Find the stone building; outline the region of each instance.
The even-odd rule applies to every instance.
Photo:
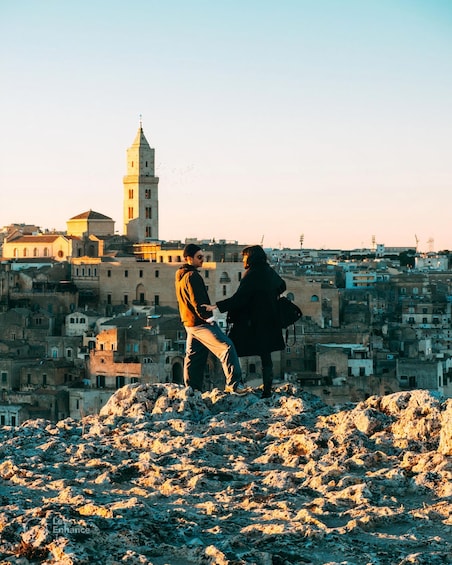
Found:
[[[132,242],[143,242],[153,240],[158,240],[159,234],[158,186],[159,180],[155,175],[155,150],[149,146],[140,122],[138,131],[132,145],[127,151],[127,173],[123,178],[124,190],[124,232]]]

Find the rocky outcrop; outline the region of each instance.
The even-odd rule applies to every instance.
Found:
[[[369,398],[363,403],[329,408],[316,397],[287,384],[279,388],[272,399],[263,400],[253,393],[241,398],[215,390],[201,394],[175,385],[128,385],[114,394],[98,416],[89,416],[80,421],[69,419],[52,424],[44,420],[30,420],[18,428],[2,428],[0,454],[0,564],[10,563],[204,565],[370,564],[375,565],[451,563],[452,550],[452,402],[422,390]]]

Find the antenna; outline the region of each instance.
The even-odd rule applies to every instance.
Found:
[[[264,239],[264,233],[261,238],[260,244],[262,248],[263,247]]]

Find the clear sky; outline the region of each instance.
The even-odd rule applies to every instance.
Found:
[[[123,177],[126,172],[126,150],[135,138],[141,114],[144,132],[156,155],[156,173],[159,177],[160,239],[169,240],[191,238],[237,240],[241,243],[261,243],[266,247],[299,247],[300,235],[304,234],[304,248],[345,248],[370,247],[373,239],[388,246],[414,246],[417,235],[420,251],[452,249],[452,0],[0,0],[0,145],[0,226],[21,222],[65,230],[67,219],[91,209],[114,218],[116,231],[123,233]]]

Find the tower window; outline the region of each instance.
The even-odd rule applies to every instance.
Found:
[[[145,210],[145,215],[146,219],[148,219],[152,218],[152,208],[150,207],[146,207]]]
[[[145,199],[151,199],[151,189],[145,189]]]
[[[146,226],[145,233],[146,234],[145,237],[147,238],[151,238],[152,236],[152,231],[151,226]]]
[[[129,199],[133,199],[134,195],[134,193],[133,189],[129,189]]]
[[[128,210],[128,217],[129,219],[133,218],[133,207],[129,207]]]

